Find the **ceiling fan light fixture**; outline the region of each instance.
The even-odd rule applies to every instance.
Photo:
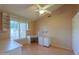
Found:
[[[40,15],[45,13],[45,11],[43,10],[41,10],[39,11]]]

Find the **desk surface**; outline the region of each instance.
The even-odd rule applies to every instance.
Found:
[[[35,38],[39,36],[36,35],[29,35],[26,37]]]

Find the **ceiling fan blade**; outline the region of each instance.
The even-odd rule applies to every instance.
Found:
[[[50,5],[47,5],[41,9],[46,9],[54,5],[52,4],[48,4]]]
[[[36,11],[40,11],[38,10],[33,10]]]
[[[39,4],[35,5],[40,9],[42,8]]]
[[[45,10],[46,13],[51,14],[51,12],[47,10]]]

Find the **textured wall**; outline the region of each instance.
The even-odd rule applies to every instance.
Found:
[[[36,25],[37,33],[40,32],[41,32],[45,29],[49,30],[48,31],[48,37],[49,35],[52,39],[52,45],[64,48],[68,49],[72,49],[72,17],[75,15],[76,11],[76,5],[65,5],[63,6],[58,9],[54,11],[51,17],[47,17],[41,18],[39,21],[38,19],[36,23],[37,27]]]

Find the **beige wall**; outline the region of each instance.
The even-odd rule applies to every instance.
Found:
[[[56,46],[68,49],[72,49],[72,18],[76,12],[76,5],[65,5],[61,7],[60,8],[53,12],[52,16],[48,18],[48,17],[41,18],[41,19],[36,21],[36,23],[37,27],[36,25],[37,32],[43,31],[43,30],[45,27],[48,31],[48,37],[49,35],[52,39],[52,45],[55,46]]]
[[[29,34],[31,35],[35,35],[36,33],[35,29],[36,31],[36,22],[32,20],[30,20],[28,21],[29,27]]]

